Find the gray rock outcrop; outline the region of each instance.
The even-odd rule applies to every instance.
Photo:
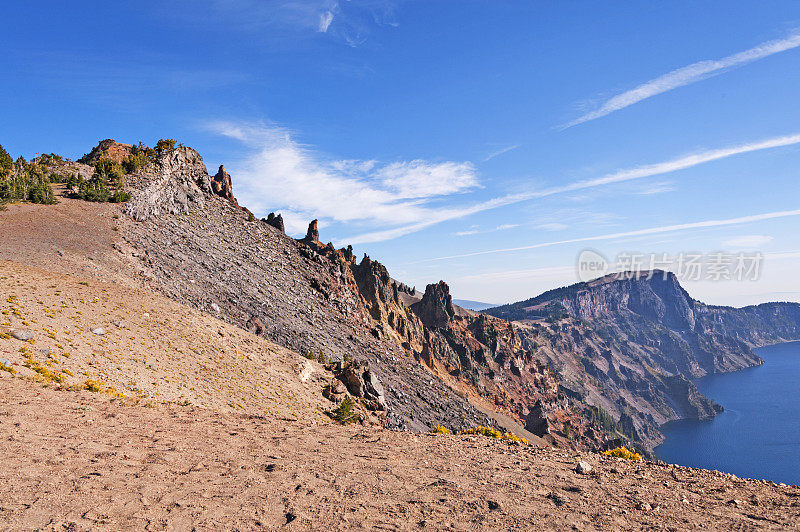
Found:
[[[206,194],[212,191],[209,175],[199,153],[189,147],[180,147],[161,154],[152,165],[148,165],[143,172],[130,177],[132,186],[141,188],[126,205],[126,212],[136,221],[143,221],[166,214],[186,214],[193,208],[203,209],[206,201]]]
[[[281,232],[285,232],[284,222],[281,214],[276,214],[272,212],[268,214],[267,219],[262,219],[265,223],[281,231]]]

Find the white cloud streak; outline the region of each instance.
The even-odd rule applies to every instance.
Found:
[[[772,241],[774,238],[768,235],[741,235],[743,236],[734,237],[723,242],[723,248],[746,249],[753,249],[758,248]]]
[[[319,19],[318,32],[325,33],[327,32],[334,18],[334,14],[330,11],[326,11],[319,15]]]
[[[435,164],[431,164],[426,161],[418,160],[391,163],[377,170],[374,175],[385,187],[393,191],[398,198],[422,198],[434,196],[451,194],[478,187],[479,183],[475,174],[475,167],[470,162],[446,162]]]
[[[343,222],[367,223],[380,226],[415,224],[420,220],[437,220],[456,216],[457,210],[427,205],[432,200],[467,191],[480,186],[473,165],[468,162],[431,162],[418,159],[381,165],[375,161],[347,160],[325,161],[309,149],[295,141],[287,130],[266,125],[229,122],[216,122],[206,125],[211,131],[243,142],[254,151],[240,164],[231,168],[240,201],[259,215],[273,209],[286,212],[287,228],[298,229],[315,217],[322,223]]]
[[[610,240],[627,237],[658,234],[702,228],[708,228],[728,226],[796,216],[800,216],[800,209],[796,210],[779,211],[722,220],[712,220],[672,225],[594,236],[539,243],[523,246],[480,251],[462,254],[439,257],[425,260],[419,262],[430,262],[492,254],[521,251],[577,243]]]
[[[517,144],[515,145],[511,145],[498,150],[493,152],[483,159],[483,162],[486,162],[494,158],[516,149],[521,145]]]
[[[491,233],[513,229],[518,227],[522,224],[501,224],[494,228],[481,230],[474,226],[472,228],[454,233],[457,236],[467,236],[479,234],[484,234]]]
[[[630,90],[617,95],[604,102],[599,108],[580,117],[564,125],[564,129],[602,117],[652,97],[677,88],[697,82],[722,73],[726,71],[781,52],[793,49],[800,46],[800,33],[794,33],[787,38],[770,41],[741,52],[716,60],[706,60],[697,62],[675,70],[646,82]]]
[[[659,163],[620,170],[597,178],[573,182],[569,184],[536,191],[504,196],[459,209],[446,209],[439,211],[437,215],[409,225],[357,235],[346,240],[352,244],[382,241],[396,238],[419,231],[440,223],[485,211],[525,201],[566,193],[665,174],[686,169],[709,162],[756,151],[792,145],[800,143],[800,134],[793,134],[725,148],[700,152]]]
[[[463,206],[431,206],[428,202],[472,190],[480,186],[474,167],[470,162],[432,162],[419,159],[391,163],[382,165],[373,160],[342,160],[324,161],[309,149],[292,139],[290,132],[278,127],[237,122],[215,122],[208,125],[209,130],[245,143],[254,150],[239,168],[234,168],[238,197],[255,212],[279,209],[287,212],[287,227],[298,228],[310,219],[318,218],[322,224],[334,222],[373,224],[380,229],[338,240],[337,244],[357,244],[384,241],[410,234],[438,224],[525,201],[669,173],[741,154],[800,143],[800,134],[788,135],[730,147],[700,152],[659,163],[621,170],[599,177],[535,191],[507,195]]]
[[[641,195],[655,195],[674,191],[676,189],[672,183],[662,182],[660,183],[654,183],[646,188],[642,190],[636,192],[636,194]]]

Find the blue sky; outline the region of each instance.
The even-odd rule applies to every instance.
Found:
[[[319,218],[323,240],[349,244],[386,264],[392,275],[418,287],[445,278],[456,297],[499,303],[531,297],[548,288],[576,282],[575,257],[589,246],[612,260],[620,253],[762,253],[759,281],[686,282],[691,294],[708,302],[739,305],[772,300],[800,300],[800,212],[800,2],[678,2],[617,5],[599,2],[316,0],[289,2],[249,0],[179,1],[156,2],[8,2],[2,6],[5,79],[0,86],[0,141],[14,156],[46,151],[77,158],[103,138],[152,143],[169,136],[198,149],[212,172],[221,162],[232,172],[236,197],[261,217],[272,210],[284,213],[291,231],[301,234],[310,218]]]

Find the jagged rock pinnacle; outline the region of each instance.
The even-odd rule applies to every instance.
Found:
[[[268,224],[276,228],[282,232],[285,232],[284,222],[281,214],[277,214],[270,212],[264,221]]]
[[[306,238],[303,240],[316,242],[319,241],[318,221],[316,220],[311,221],[308,228]]]
[[[451,296],[449,292],[449,286],[443,281],[439,281],[439,283],[427,285],[425,293],[421,301],[412,307],[415,312],[426,326],[435,328],[444,326],[448,324],[455,314]]]
[[[231,178],[230,174],[225,170],[224,165],[220,165],[219,169],[216,175],[213,176],[211,183],[211,188],[215,194],[228,200],[234,203],[237,203],[233,194]]]

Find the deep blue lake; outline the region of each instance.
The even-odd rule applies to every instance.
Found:
[[[800,341],[761,348],[755,351],[766,361],[763,366],[726,374],[709,376],[696,381],[697,386],[702,393],[722,405],[726,410],[711,421],[680,421],[667,424],[662,430],[667,440],[655,450],[657,457],[666,462],[687,466],[724,471],[745,478],[765,479],[800,486]]]

